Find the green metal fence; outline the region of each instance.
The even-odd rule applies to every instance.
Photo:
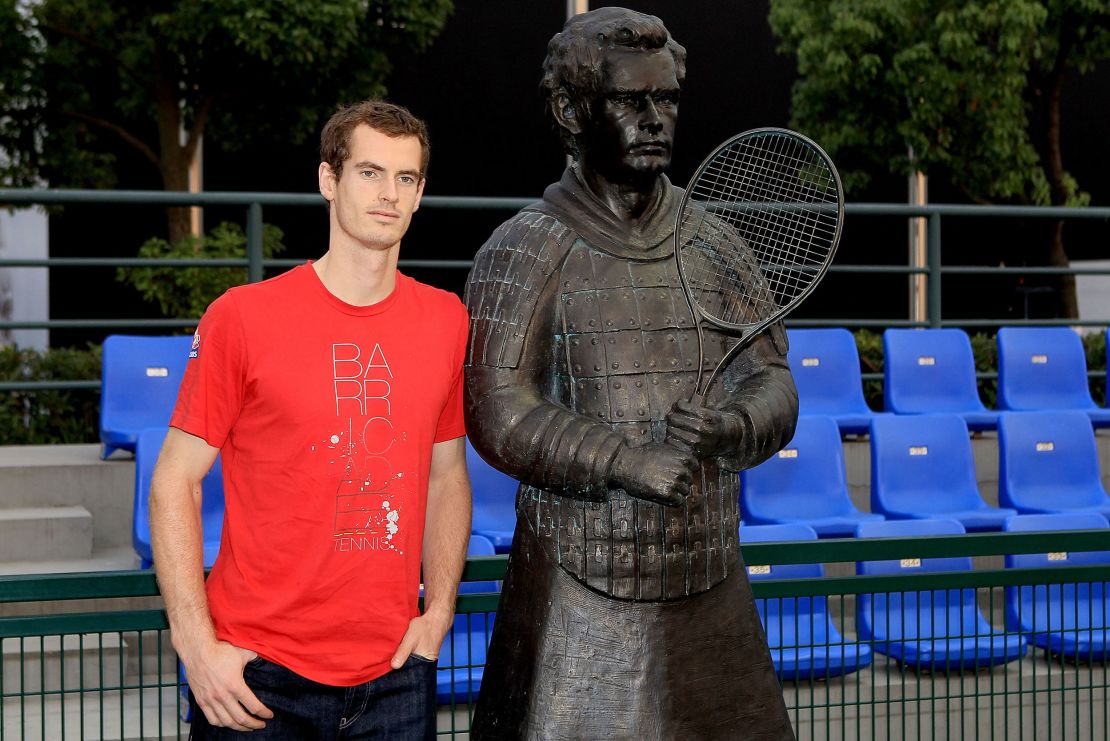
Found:
[[[1000,325],[997,319],[944,319],[942,307],[942,289],[944,276],[1110,275],[1110,268],[1073,267],[1067,268],[945,265],[942,260],[942,227],[945,219],[1022,219],[1110,222],[1110,207],[1069,208],[1053,207],[869,204],[847,204],[845,213],[854,221],[857,217],[925,219],[927,227],[927,263],[925,267],[885,264],[834,264],[829,272],[864,275],[925,276],[927,288],[927,317],[919,321],[894,316],[867,320],[847,316],[791,320],[791,326],[867,326],[888,327],[939,326],[984,327]],[[321,198],[316,194],[252,192],[216,192],[194,193],[157,191],[132,191],[0,188],[0,205],[16,206],[78,204],[154,206],[213,206],[242,208],[247,238],[246,259],[200,259],[196,260],[105,257],[77,257],[32,259],[0,258],[0,267],[72,268],[77,267],[245,267],[249,282],[261,280],[268,269],[295,267],[301,260],[262,258],[263,209],[321,207]],[[0,320],[0,329],[103,329],[109,331],[162,329],[168,332],[194,326],[199,318],[145,319],[101,317],[27,321]],[[424,196],[423,208],[502,211],[508,214],[535,200],[531,198]],[[99,389],[98,379],[0,382],[0,391],[51,389]],[[401,259],[401,267],[469,270],[472,260],[454,260]],[[1110,326],[1110,317],[1083,320],[1065,319],[1042,319],[1029,322],[1043,325]]]
[[[1110,550],[1110,530],[1043,533],[1009,533],[901,539],[845,540],[747,544],[742,549],[749,569],[793,563],[825,563],[830,572],[824,578],[759,580],[752,585],[757,599],[795,604],[808,598],[825,598],[843,641],[775,646],[772,652],[780,666],[788,649],[859,653],[865,645],[875,653],[870,665],[839,677],[815,668],[783,683],[783,693],[799,739],[1104,739],[1108,737],[1105,581],[1110,580],[1110,564],[1032,569],[1001,569],[999,556],[1009,553],[1054,553]],[[40,739],[182,738],[189,727],[178,719],[183,708],[165,618],[156,601],[156,584],[150,572],[0,577],[0,636],[5,650],[1,689],[0,739]],[[999,656],[990,654],[968,668],[940,664],[925,672],[888,659],[880,642],[858,640],[854,616],[860,595],[974,594],[979,607],[997,633],[1022,641],[1030,636],[1006,629],[1003,613],[1006,587],[1089,584],[1100,597],[1081,606],[1096,627],[1068,629],[1069,634],[1103,646],[1074,658],[1030,650],[1006,664],[992,665]],[[462,654],[453,658],[463,680],[453,698],[439,708],[440,737],[466,738],[472,714],[465,678],[481,668]],[[916,559],[973,555],[978,561],[974,570],[942,573],[912,573]],[[499,580],[504,574],[505,556],[470,559],[464,578],[469,581]],[[901,559],[910,564],[905,573],[888,576],[851,576],[852,562]],[[461,595],[459,614],[476,616],[496,609],[497,594]],[[84,600],[95,600],[104,611],[89,612]],[[919,645],[929,649],[932,641],[923,633]],[[972,638],[986,635],[971,629]]]

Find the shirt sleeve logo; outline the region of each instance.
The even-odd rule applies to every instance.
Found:
[[[196,359],[199,354],[199,349],[201,340],[200,336],[199,327],[194,334],[191,347],[189,354],[189,359]]]

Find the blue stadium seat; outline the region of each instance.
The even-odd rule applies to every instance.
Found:
[[[1110,518],[1110,501],[1101,479],[1095,436],[1089,419],[1084,412],[1076,410],[1035,412],[1008,412],[1003,414],[999,426],[999,503],[1025,513],[1096,512]]]
[[[842,434],[866,434],[869,430],[870,419],[876,414],[868,406],[863,395],[859,353],[853,334],[844,328],[788,330],[789,346],[788,359],[798,391],[800,415],[827,415],[836,420]]]
[[[456,614],[452,628],[446,636],[440,652],[437,675],[437,703],[442,704],[466,704],[477,700],[486,661],[486,652],[492,634],[495,612],[481,613]],[[468,556],[489,556],[495,554],[494,544],[487,538],[480,535],[471,535],[468,548]],[[501,591],[496,581],[483,581],[469,582],[460,582],[459,594],[469,594]]]
[[[138,436],[136,449],[132,534],[133,545],[142,562],[142,568],[150,567],[153,560],[150,535],[148,498],[153,470],[168,430],[166,426],[146,428]],[[222,469],[219,455],[202,482],[202,496],[201,515],[203,535],[204,565],[210,568],[214,563],[219,550],[223,527],[224,499]]]
[[[958,520],[967,531],[999,530],[1007,517],[1016,514],[1016,510],[991,507],[983,500],[978,488],[969,433],[962,418],[953,414],[921,414],[878,417],[872,422],[871,445],[871,510],[895,519],[916,518],[946,518]]]
[[[499,553],[509,553],[516,524],[515,502],[519,482],[494,468],[482,459],[467,438],[466,451],[468,471],[471,482],[473,502],[472,531],[489,539]]]
[[[858,597],[857,626],[860,641],[872,641],[872,648],[904,665],[937,672],[981,668],[1016,660],[1025,654],[1027,645],[1022,635],[996,631],[977,608],[975,588],[862,594]],[[883,575],[971,571],[971,557],[947,557],[943,558],[906,558],[895,560],[859,562],[856,573],[863,575]],[[964,529],[957,520],[908,520],[861,524],[857,533],[860,538],[899,538],[963,534]]]
[[[1035,585],[1006,588],[1006,619],[1009,630],[1023,632],[1033,645],[1055,655],[1077,660],[1105,662],[1110,654],[1108,650],[1110,599],[1105,582],[1072,584]],[[1103,529],[1108,527],[1107,519],[1097,513],[1019,515],[1008,519],[1004,529],[1009,532]],[[1066,566],[1110,564],[1110,551],[1067,552],[1065,543],[1061,543],[1060,551],[1050,553],[1009,555],[1005,557],[1006,568],[1040,568]]]
[[[883,335],[884,361],[884,401],[886,411],[899,414],[954,413],[963,417],[969,429],[975,431],[993,429],[997,426],[998,412],[986,408],[978,394],[975,365],[970,339],[962,329],[887,329]]]
[[[776,672],[784,681],[825,679],[851,673],[869,665],[873,659],[870,646],[844,639],[833,623],[825,596],[792,598],[755,599],[756,607],[764,627]],[[740,528],[741,543],[815,540],[818,534],[811,528],[802,524],[756,526],[744,525]],[[748,566],[749,578],[753,581],[772,579],[805,578],[822,578],[824,573],[822,564]]]
[[[1024,411],[1070,409],[1077,409],[1086,412],[1095,426],[1110,426],[1110,410],[1097,406],[1090,393],[1084,347],[1078,333],[1067,327],[1004,327],[997,332],[998,360],[998,409]]]
[[[840,434],[835,420],[826,416],[800,416],[793,439],[785,448],[760,465],[741,473],[741,509],[745,525],[766,525],[792,523],[802,523],[814,529],[821,537],[852,537],[859,522],[882,520],[883,515],[860,512],[850,501]]]
[[[106,458],[118,448],[134,452],[139,433],[146,428],[168,425],[191,348],[192,338],[188,336],[139,336],[111,335],[103,343],[100,418],[100,436],[102,444],[102,457]]]

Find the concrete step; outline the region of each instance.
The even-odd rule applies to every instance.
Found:
[[[14,637],[4,638],[1,642],[3,661],[3,685],[5,694],[79,691],[98,690],[104,688],[116,689],[123,686],[127,673],[127,642],[117,634],[108,633],[102,634],[93,633],[82,635]]]
[[[130,544],[103,548],[94,547],[91,555],[81,558],[61,558],[55,553],[47,560],[40,560],[20,558],[20,560],[3,560],[6,549],[4,545],[0,544],[0,575],[24,575],[137,570],[141,568],[141,561]],[[4,606],[0,604],[0,616],[5,615]]]
[[[95,444],[74,445],[0,446],[0,503],[4,507],[84,506],[93,516],[93,546],[99,549],[130,544],[130,531],[134,484],[134,459],[129,457],[115,457],[107,461],[100,460],[100,446]],[[31,560],[12,549],[0,538],[0,561]],[[47,559],[63,558],[52,554]]]
[[[189,726],[181,721],[178,715],[181,703],[175,686],[157,686],[173,682],[175,678],[167,676],[160,681],[146,681],[143,686],[124,690],[71,692],[48,696],[13,697],[5,696],[0,721],[0,738],[33,741],[142,741],[150,739],[184,739],[188,737]]]
[[[11,507],[0,509],[0,541],[3,545],[0,558],[27,561],[88,559],[93,553],[93,518],[88,509],[80,505],[54,505],[56,506]]]

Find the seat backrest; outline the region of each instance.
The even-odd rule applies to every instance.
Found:
[[[1096,408],[1089,388],[1085,353],[1081,339],[1076,332],[1067,327],[1004,327],[997,332],[998,360],[998,408],[1014,410],[1074,409]]]
[[[948,589],[868,594],[860,594],[857,609],[857,626],[862,639],[899,640],[985,632],[990,630],[976,607],[975,589]],[[901,538],[964,534],[964,528],[958,521],[946,519],[921,519],[861,523],[856,530],[860,538]],[[857,573],[863,575],[882,575],[961,571],[971,571],[972,565],[971,557],[920,558],[904,557],[899,559],[857,562]]]
[[[475,556],[495,556],[495,547],[491,540],[481,535],[471,534],[467,552],[468,557]],[[461,581],[458,590],[459,594],[468,594],[492,592],[500,591],[499,582],[495,581]]]
[[[788,359],[798,391],[800,410],[802,415],[869,411],[863,395],[859,353],[853,334],[844,328],[824,328],[820,329],[788,329],[789,346]]]
[[[515,525],[515,503],[519,482],[488,464],[476,451],[468,438],[466,442],[466,454],[467,466],[472,488],[473,508],[472,529],[514,530]]]
[[[903,538],[954,535],[961,535],[965,533],[964,527],[956,520],[937,518],[931,519],[891,520],[860,523],[857,527],[857,538]],[[941,572],[970,570],[973,565],[970,557],[911,558],[858,562],[857,567],[857,574],[897,574]]]
[[[168,431],[168,426],[146,428],[139,433],[136,446],[132,533],[133,546],[146,565],[153,562],[149,522],[149,495],[153,471]],[[221,459],[218,455],[211,468],[202,481],[201,521],[206,565],[211,566],[218,551],[222,535],[224,508],[224,492]]]
[[[742,525],[739,530],[740,543],[783,542],[817,540],[818,536],[814,529],[804,524],[792,523],[788,524],[758,525]],[[823,576],[823,568],[820,563],[807,564],[756,565],[747,567],[750,580],[758,580],[792,578],[818,578]]]
[[[937,329],[887,329],[883,335],[884,361],[884,399],[886,411],[900,413],[953,412],[981,411],[985,409],[978,395],[974,359],[970,340],[963,330],[952,328]]]
[[[972,448],[966,423],[956,414],[880,415],[871,422],[871,486],[872,512],[920,512],[924,514],[984,508],[985,504],[978,490]]]
[[[1096,442],[1090,418],[1085,412],[1074,410],[1057,410],[1053,411],[1007,412],[999,417],[999,497],[1001,506],[1022,509],[1065,509],[1071,507],[1110,506],[1110,501],[1101,480]]]
[[[830,628],[827,600],[824,596],[809,597],[787,597],[755,600],[757,610],[763,623],[770,647],[819,645],[829,641],[830,633],[835,632],[835,628]],[[771,525],[741,525],[740,532],[740,543],[807,541],[818,539],[817,533],[808,525],[791,523]],[[803,564],[751,565],[746,568],[750,581],[798,578],[819,578],[825,575],[821,563]]]
[[[1103,530],[1110,527],[1107,520],[1103,515],[1092,512],[1077,513],[1016,515],[1009,517],[1003,525],[1003,532],[1035,532],[1085,530]],[[1061,542],[1059,550],[1050,553],[1030,554],[1012,554],[1005,557],[1006,568],[1040,568],[1058,566],[1086,564],[1110,564],[1110,551],[1083,551],[1067,552],[1065,542]]]
[[[1006,588],[1006,606],[1007,624],[1013,629],[1036,633],[1081,630],[1092,628],[1105,629],[1110,612],[1110,603],[1106,602],[1105,582],[1081,583],[1027,585]],[[1106,518],[1095,512],[1079,513],[1018,515],[1007,518],[1002,530],[1009,532],[1104,530],[1109,526]],[[1045,553],[1005,555],[1006,568],[1040,568],[1066,566],[1110,564],[1110,551],[1067,551],[1067,541],[1061,541],[1057,550]]]
[[[143,428],[168,425],[189,356],[192,340],[191,336],[141,336],[111,335],[105,339],[102,355],[100,426],[102,431],[132,430],[136,434]]]
[[[759,465],[741,473],[741,508],[744,516],[765,520],[785,518],[797,519],[803,516],[816,518],[840,515],[855,510],[849,497],[841,438],[837,424],[830,416],[815,415],[799,417],[793,438],[784,448]]]

